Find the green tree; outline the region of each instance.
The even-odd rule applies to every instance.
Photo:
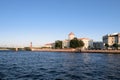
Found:
[[[55,42],[55,48],[58,49],[62,49],[62,41],[58,40],[56,41]]]
[[[119,45],[116,43],[115,43],[111,46],[114,47],[116,49],[118,49]]]
[[[75,39],[70,40],[70,48],[80,48],[84,46],[84,42],[80,40],[76,39],[78,38],[73,38]]]
[[[81,49],[84,45],[84,42],[81,40],[79,40],[79,46]]]
[[[108,50],[109,45],[109,43],[108,45],[106,42],[105,46]]]
[[[31,51],[30,47],[24,47],[24,50],[27,51]]]

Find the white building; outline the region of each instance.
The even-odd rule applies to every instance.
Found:
[[[93,47],[93,40],[88,38],[80,38],[78,39],[84,42],[84,45],[82,49],[88,49]]]
[[[79,38],[80,41],[81,39],[84,43],[84,45],[83,49],[88,49],[93,47],[93,40],[92,40],[88,38]],[[68,36],[68,39],[63,41],[63,48],[69,48],[70,44],[70,40],[71,40],[75,38],[75,34],[71,32]]]
[[[69,45],[70,41],[71,40],[63,40],[62,43],[62,48],[69,48],[69,47],[70,43]]]
[[[75,34],[72,32],[68,34],[68,39],[61,41],[63,42],[62,46],[63,44],[63,48],[69,48],[70,44],[70,40],[74,39],[75,38]]]

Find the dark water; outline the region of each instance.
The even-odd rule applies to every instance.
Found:
[[[120,80],[120,54],[105,54],[87,53],[66,53],[48,52],[23,52],[25,51],[17,52],[4,51],[0,52],[0,80]]]

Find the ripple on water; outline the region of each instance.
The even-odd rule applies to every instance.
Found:
[[[41,74],[34,74],[30,73],[32,74],[24,74],[17,77],[17,79],[38,79],[43,77],[43,75]]]
[[[0,72],[0,80],[3,78],[7,77],[6,76],[4,73]]]
[[[11,52],[1,52],[0,55],[0,80],[120,80],[120,59],[120,55],[112,55],[110,56],[106,54],[88,54],[86,53],[80,54],[56,53],[52,53],[54,52],[49,53],[45,52],[19,52],[19,54],[18,54]]]
[[[82,78],[83,77],[72,74],[66,74],[65,77],[67,77],[71,79],[79,80],[82,79]]]

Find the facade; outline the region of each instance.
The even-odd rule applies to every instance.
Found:
[[[70,43],[69,45],[70,41],[71,40],[63,40],[62,43],[62,48],[69,48],[69,47]]]
[[[88,38],[79,38],[80,41],[81,39],[84,43],[83,49],[89,49],[93,48],[93,40],[92,40]]]
[[[120,46],[120,33],[112,33],[114,34],[110,34],[103,36],[103,43],[104,45],[107,44],[110,46],[111,46],[116,43],[117,44],[119,44]]]
[[[93,49],[97,49],[95,50],[99,49],[100,50],[104,48],[103,42],[93,42]]]

